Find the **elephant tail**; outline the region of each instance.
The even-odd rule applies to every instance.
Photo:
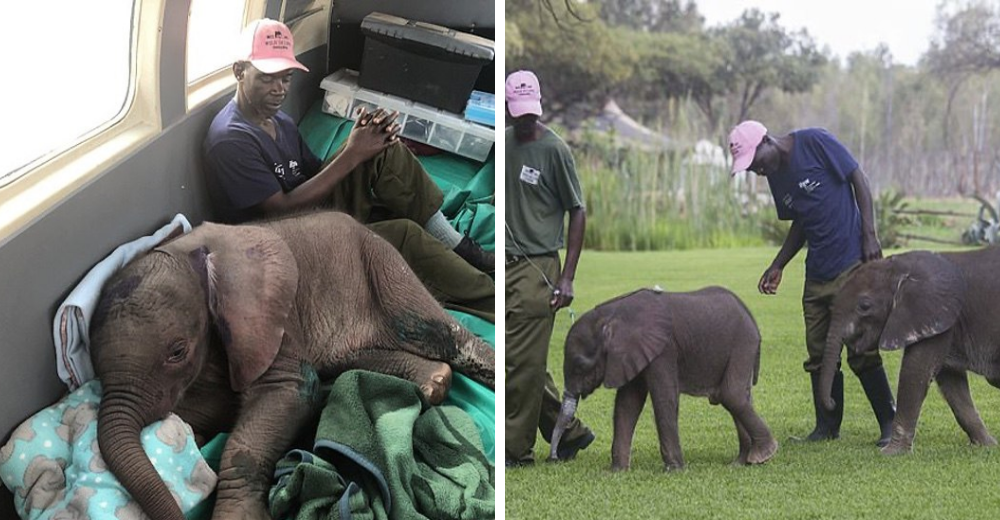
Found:
[[[756,386],[758,382],[760,365],[761,349],[761,343],[758,337],[756,352],[754,367],[753,371],[752,386]]]

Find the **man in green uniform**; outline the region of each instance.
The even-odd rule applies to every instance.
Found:
[[[237,82],[236,95],[214,118],[204,142],[206,182],[217,219],[227,223],[239,223],[258,218],[279,216],[320,207],[332,208],[348,213],[392,244],[402,255],[434,297],[449,307],[494,321],[494,284],[488,273],[494,272],[494,255],[454,229],[440,210],[444,195],[410,151],[398,140],[399,124],[395,123],[396,114],[377,109],[373,114],[361,113],[344,146],[324,164],[305,144],[293,119],[280,110],[295,70],[308,70],[296,60],[291,32],[281,22],[265,19],[252,22],[245,32],[241,58],[234,63],[233,72]]]
[[[538,78],[531,71],[518,71],[507,77],[505,93],[507,110],[514,122],[506,131],[506,216],[505,268],[506,302],[505,360],[506,364],[505,467],[532,465],[537,429],[549,443],[561,402],[554,380],[547,370],[547,359],[556,311],[571,304],[573,297],[573,281],[583,242],[586,213],[572,154],[564,141],[538,120],[542,112]],[[574,419],[559,446],[559,459],[570,459],[596,439],[590,430]],[[566,260],[561,270],[558,250],[564,245],[564,216],[569,215]]]

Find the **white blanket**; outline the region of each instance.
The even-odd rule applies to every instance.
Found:
[[[58,376],[73,391],[96,376],[91,362],[88,324],[95,310],[104,283],[135,257],[155,247],[168,238],[189,232],[192,226],[182,214],[177,214],[171,222],[153,234],[119,246],[107,257],[93,267],[71,293],[58,309],[54,320],[53,329]]]

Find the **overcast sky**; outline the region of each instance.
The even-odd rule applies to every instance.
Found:
[[[700,12],[705,18],[707,27],[734,21],[745,9],[756,7],[767,13],[778,12],[780,25],[791,30],[805,28],[821,48],[828,46],[833,53],[842,59],[854,51],[874,49],[881,41],[887,43],[895,63],[914,65],[927,49],[934,30],[936,7],[940,0],[694,0]]]

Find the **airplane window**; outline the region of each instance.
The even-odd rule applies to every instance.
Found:
[[[222,68],[230,67],[235,57],[235,44],[238,40],[243,27],[245,0],[191,0],[188,30],[187,65],[187,83],[191,83]]]
[[[97,10],[93,3],[74,0],[54,0],[45,2],[5,2],[5,19],[24,22],[6,24],[4,40],[9,45],[0,60],[6,77],[0,84],[0,98],[6,101],[7,123],[0,132],[4,153],[0,154],[0,185],[8,183],[26,170],[31,163],[50,153],[67,149],[94,130],[124,115],[130,99],[132,60],[133,0],[105,0]]]

